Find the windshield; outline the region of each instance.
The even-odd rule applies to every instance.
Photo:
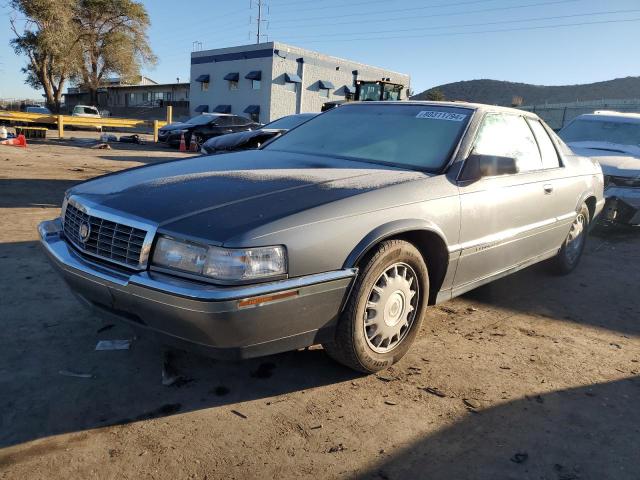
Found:
[[[215,117],[211,115],[207,115],[201,114],[191,118],[184,123],[187,123],[193,125],[203,125],[207,124],[212,121]]]
[[[572,122],[559,132],[559,136],[567,143],[582,142],[588,141],[595,142],[605,142],[623,145],[640,145],[640,123],[636,123],[605,120],[588,120],[585,119]]]
[[[432,105],[366,104],[352,104],[336,108],[314,118],[269,144],[265,149],[319,155],[333,156],[375,163],[395,165],[429,171],[439,171],[448,159],[458,142],[472,114],[472,110],[456,107],[445,107]]]
[[[81,114],[99,115],[99,113],[97,109],[93,107],[81,106],[75,106],[72,113]]]
[[[278,129],[289,130],[305,122],[311,118],[315,117],[315,114],[301,114],[299,115],[291,115],[280,118],[274,121],[267,124],[261,128],[270,129]]]

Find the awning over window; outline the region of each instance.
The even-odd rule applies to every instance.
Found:
[[[244,113],[253,114],[259,114],[260,112],[260,105],[249,105],[244,111]]]
[[[208,83],[210,80],[210,75],[208,74],[204,74],[199,76],[198,76],[195,81],[204,83],[204,82]]]
[[[356,92],[356,88],[352,86],[345,85],[344,88],[344,93],[346,94],[350,94],[354,95]]]
[[[237,72],[231,72],[233,73],[228,73],[224,78],[224,80],[229,81],[238,81],[239,79],[239,73]]]
[[[288,83],[302,83],[302,79],[296,74],[293,74],[285,73],[285,81]]]
[[[246,79],[255,80],[261,80],[261,71],[250,71],[245,77]]]
[[[215,113],[230,113],[231,111],[231,105],[217,105],[214,110]]]
[[[319,82],[319,88],[322,89],[335,89],[335,87],[333,83],[329,81],[321,80]]]
[[[200,113],[209,111],[209,106],[207,105],[200,105],[196,107],[194,111]]]

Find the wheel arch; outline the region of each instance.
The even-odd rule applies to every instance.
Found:
[[[398,239],[407,241],[415,246],[420,252],[425,260],[429,274],[429,284],[430,289],[428,303],[433,304],[446,276],[449,263],[449,252],[445,236],[437,226],[423,220],[403,220],[391,222],[378,227],[365,236],[357,246],[351,252],[344,264],[344,268],[350,268],[357,267],[372,251],[378,245],[385,240]]]

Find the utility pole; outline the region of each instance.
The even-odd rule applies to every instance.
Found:
[[[262,28],[263,22],[268,24],[268,20],[264,18],[265,8],[268,14],[269,12],[269,7],[266,0],[250,0],[250,6],[251,10],[257,7],[256,27],[256,44],[260,43],[263,37],[267,35],[262,33]],[[252,17],[250,17],[250,23],[254,23]]]

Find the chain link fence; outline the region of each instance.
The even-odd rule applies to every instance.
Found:
[[[621,112],[640,113],[640,99],[627,99],[623,100],[607,99],[587,101],[580,101],[568,103],[554,104],[545,104],[529,106],[521,106],[520,109],[535,113],[539,116],[552,128],[557,131],[561,129],[573,119],[578,116],[583,114],[592,113],[597,110],[609,110]]]

